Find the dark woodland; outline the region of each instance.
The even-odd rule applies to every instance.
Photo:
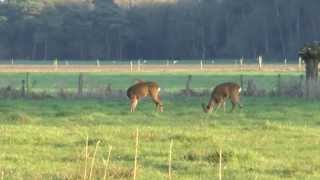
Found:
[[[178,0],[174,3],[162,3],[155,1],[146,1],[145,3],[135,4],[131,1],[94,0],[5,0],[0,2],[0,59],[31,59],[35,60],[68,59],[94,60],[98,59],[109,60],[120,60],[144,58],[149,59],[187,59],[238,58],[243,56],[247,58],[254,58],[260,55],[274,59],[297,58],[299,49],[307,42],[320,39],[320,0]]]

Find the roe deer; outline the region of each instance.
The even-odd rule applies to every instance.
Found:
[[[160,94],[159,96],[160,89],[159,85],[155,82],[146,82],[139,80],[133,86],[129,87],[127,91],[127,95],[130,99],[131,100],[130,104],[131,108],[131,112],[135,112],[136,107],[140,98],[142,98],[146,96],[150,96],[155,104],[156,106],[156,110],[163,112],[163,107],[162,103],[160,99]]]
[[[215,110],[223,105],[224,111],[225,113],[225,104],[227,99],[230,99],[232,104],[232,112],[233,112],[237,104],[241,109],[242,107],[242,105],[240,103],[240,96],[241,88],[238,84],[230,82],[226,82],[228,83],[223,83],[216,86],[212,92],[211,97],[209,101],[207,106],[204,105],[206,104],[202,104],[202,109],[203,107],[204,112],[211,112],[214,108]]]

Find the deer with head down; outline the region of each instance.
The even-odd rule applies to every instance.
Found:
[[[151,97],[156,106],[156,110],[160,111],[158,112],[163,112],[163,106],[159,95],[160,89],[159,85],[155,82],[147,82],[140,80],[138,80],[135,84],[128,88],[127,92],[127,96],[128,96],[130,100],[131,112],[135,112],[137,105],[139,100],[144,97],[149,96]]]
[[[238,84],[230,82],[226,82],[228,83],[223,83],[216,86],[213,91],[212,91],[210,100],[209,101],[207,106],[204,104],[202,104],[202,107],[205,113],[210,112],[213,110],[215,111],[222,106],[223,106],[225,113],[226,105],[226,100],[229,99],[231,100],[232,106],[232,113],[237,105],[239,105],[240,108],[242,108],[242,105],[240,103],[240,96],[241,88]]]

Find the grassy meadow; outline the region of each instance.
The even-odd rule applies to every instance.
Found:
[[[2,179],[83,179],[85,172],[88,178],[92,166],[91,179],[102,179],[105,172],[105,164],[107,160],[109,147],[113,146],[107,171],[107,179],[133,179],[135,152],[136,129],[139,128],[138,164],[137,179],[168,179],[168,165],[170,142],[173,141],[172,152],[172,179],[219,179],[219,151],[222,150],[222,179],[320,179],[320,102],[286,97],[242,97],[243,109],[238,109],[233,113],[225,113],[221,110],[213,114],[204,114],[201,110],[200,103],[207,103],[209,97],[191,97],[166,95],[162,97],[165,111],[162,113],[154,112],[154,105],[146,98],[140,102],[136,113],[130,113],[127,97],[100,99],[87,98],[70,100],[54,99],[33,100],[29,99],[0,99],[0,174]],[[175,91],[184,88],[187,74],[108,74],[86,74],[87,87],[98,87],[104,83],[111,83],[115,89],[124,89],[136,79],[144,79],[157,80],[162,87],[169,91]],[[77,74],[31,74],[31,80],[37,80],[34,89],[55,89],[59,82],[71,89],[76,89],[77,79]],[[199,73],[193,75],[191,87],[199,89],[211,87],[219,82],[228,81],[239,82],[239,74],[235,73],[224,74],[212,74]],[[257,85],[272,88],[276,83],[276,74],[263,74],[247,73],[245,77],[257,79]],[[18,87],[25,74],[0,74],[1,85],[10,85]],[[299,74],[292,73],[282,75],[286,79],[297,78]],[[87,136],[89,157],[87,161],[85,157]],[[92,167],[93,157],[97,142],[100,141]]]

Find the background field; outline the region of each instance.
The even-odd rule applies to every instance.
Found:
[[[0,171],[5,179],[19,179],[23,178],[38,179],[79,179],[84,175],[86,135],[89,135],[89,150],[91,158],[97,141],[101,141],[97,154],[94,170],[94,178],[103,176],[104,167],[103,160],[107,158],[107,153],[109,145],[113,147],[108,175],[114,179],[132,179],[134,160],[136,127],[140,130],[139,161],[138,179],[167,179],[168,160],[170,140],[173,140],[173,148],[172,163],[174,179],[210,179],[218,177],[219,149],[223,151],[223,179],[320,179],[320,162],[319,155],[320,135],[319,102],[300,99],[281,97],[242,97],[245,108],[232,114],[219,111],[215,114],[205,114],[201,112],[200,103],[209,101],[207,96],[191,97],[166,94],[163,97],[165,112],[161,113],[154,112],[154,106],[147,98],[138,105],[138,113],[129,113],[128,101],[126,97],[111,97],[107,99],[91,98],[65,100],[57,98],[37,100],[29,99],[1,99],[0,104]],[[92,73],[84,75],[87,89],[103,86],[110,82],[115,89],[125,89],[136,79],[157,80],[165,91],[176,92],[185,87],[186,73],[125,73],[121,74],[105,73]],[[31,73],[31,81],[37,81],[32,90],[42,90],[55,91],[60,86],[68,88],[72,91],[76,89],[78,73]],[[232,81],[239,82],[240,73],[194,73],[191,87],[197,89],[205,89],[224,81]],[[255,78],[259,86],[271,88],[276,84],[277,73],[244,73],[246,79]],[[0,73],[1,86],[11,85],[18,88],[26,74]],[[297,79],[301,73],[286,73],[281,75],[285,79]]]
[[[154,73],[136,72],[134,73],[84,73],[84,88],[87,90],[106,87],[109,83],[114,90],[125,90],[138,79],[154,81],[157,81],[164,91],[175,92],[185,88],[188,75],[192,75],[191,89],[192,88],[196,90],[209,89],[222,82],[230,81],[240,83],[240,75],[243,75],[244,83],[245,87],[248,80],[255,80],[259,88],[268,89],[276,88],[279,73],[283,81],[299,80],[303,72],[287,72],[281,73],[263,72],[265,73],[257,72],[196,72],[190,73],[186,72],[174,73]],[[61,87],[75,93],[78,86],[79,73],[29,73],[30,80],[30,86],[33,91],[39,91],[43,90],[48,91],[59,91]],[[0,73],[0,87],[5,87],[10,86],[14,88],[21,88],[21,81],[26,79],[26,73]]]

